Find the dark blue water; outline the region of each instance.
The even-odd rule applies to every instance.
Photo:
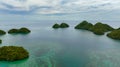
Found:
[[[30,54],[30,57],[27,59],[19,61],[14,62],[10,62],[0,61],[0,67],[120,67],[120,63],[119,65],[120,59],[120,41],[118,40],[114,40],[107,37],[105,35],[101,36],[95,35],[91,32],[83,30],[75,30],[73,27],[81,21],[73,21],[57,20],[52,21],[31,21],[5,22],[0,22],[0,29],[7,31],[12,28],[17,28],[26,27],[30,29],[31,29],[32,32],[30,34],[26,35],[22,35],[18,34],[19,35],[13,35],[7,34],[3,36],[0,36],[0,40],[1,38],[3,40],[3,44],[2,42],[1,46],[10,45],[22,46],[28,50]],[[57,22],[59,23],[64,22],[68,23],[70,26],[70,28],[62,29],[52,29],[52,25]],[[104,21],[104,23],[106,23],[116,28],[120,26],[120,23],[118,22],[110,22]],[[90,22],[94,23],[97,21],[92,21]]]

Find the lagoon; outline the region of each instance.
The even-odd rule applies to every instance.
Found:
[[[96,35],[91,32],[84,30],[77,30],[73,27],[81,21],[77,21],[59,20],[44,20],[42,21],[13,21],[9,22],[5,21],[0,22],[0,29],[7,31],[10,29],[15,28],[27,27],[27,28],[31,29],[32,32],[31,33],[27,35],[23,35],[19,34],[15,35],[8,34],[1,36],[0,37],[3,41],[2,45],[1,43],[0,46],[10,45],[21,46],[22,46],[28,50],[30,54],[30,56],[28,59],[12,62],[10,62],[0,61],[0,67],[120,67],[120,63],[119,65],[120,59],[120,41],[111,39],[104,35],[102,36]],[[65,22],[69,24],[70,26],[69,28],[61,29],[53,29],[52,26],[55,23],[62,23],[60,22]],[[116,28],[120,27],[120,23],[115,21],[103,21],[103,23],[106,23]],[[96,21],[89,21],[92,23],[98,22]]]

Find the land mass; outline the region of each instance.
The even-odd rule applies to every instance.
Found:
[[[68,28],[70,26],[66,23],[61,23],[60,25],[56,23],[57,24],[55,24],[51,27],[55,29],[62,28]]]
[[[104,33],[110,31],[114,30],[115,29],[110,26],[106,24],[104,24],[100,22],[99,22],[94,25],[93,24],[86,21],[82,21],[82,22],[75,26],[75,29],[81,29],[88,30],[92,32],[97,35],[104,35]]]
[[[111,32],[109,33],[107,33],[107,35],[109,38],[116,39],[120,40],[120,28],[116,29],[115,29],[112,27],[110,25],[99,22],[97,22],[97,23],[93,25],[94,24],[87,22],[89,21],[84,20],[86,21],[83,21],[74,27],[76,29],[81,29],[90,31],[97,35],[103,35],[107,32]],[[55,29],[61,28],[65,28],[69,27],[69,25],[65,23],[61,23],[60,25],[56,23],[56,25],[55,23],[52,27]]]
[[[16,33],[19,34],[17,33],[23,34],[27,34],[31,32],[28,28],[23,28],[25,27],[18,29],[11,29],[7,32],[10,34]]]
[[[117,30],[114,30],[107,34],[107,36],[113,39],[115,39],[120,40],[120,29],[115,29]]]
[[[28,54],[27,50],[22,47],[14,46],[2,46],[4,47],[0,47],[0,61],[12,61],[21,60],[29,57],[29,52]]]

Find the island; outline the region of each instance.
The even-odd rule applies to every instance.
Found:
[[[55,29],[62,28],[68,28],[70,26],[66,23],[61,23],[60,25],[56,23],[57,24],[55,24],[51,27]]]
[[[18,33],[23,34],[27,34],[31,32],[28,28],[22,27],[24,28],[16,29],[11,29],[7,32],[10,34],[16,33],[14,34]]]
[[[114,30],[107,34],[108,37],[113,39],[120,40],[120,28],[115,30]]]
[[[75,26],[75,29],[80,29],[87,30],[91,30],[91,29],[93,26],[94,25],[86,21],[82,21],[82,22]]]
[[[14,46],[2,46],[4,47],[0,47],[0,61],[12,61],[21,60],[29,57],[29,54],[27,50],[22,47]]]
[[[75,26],[75,29],[81,29],[88,30],[92,32],[97,35],[104,35],[104,33],[110,31],[114,30],[115,29],[110,26],[106,24],[104,24],[100,22],[97,22],[94,26],[93,24],[86,21],[82,21],[82,22]]]
[[[56,23],[57,24],[55,24],[51,27],[56,29],[60,27],[60,25]]]
[[[1,30],[0,31],[0,35],[5,35],[7,33],[5,31]]]
[[[19,33],[26,33],[24,34],[29,33],[32,32],[27,28],[24,27],[19,29]]]
[[[0,43],[1,45],[2,41],[0,38]]]
[[[7,32],[10,33],[19,33],[19,29],[11,29]]]
[[[100,22],[96,23],[92,28],[92,32],[93,30],[94,34],[103,35],[105,34],[103,33],[114,30],[114,28],[113,28],[107,24],[104,24]]]
[[[61,23],[60,26],[60,28],[68,28],[70,26],[66,23]]]

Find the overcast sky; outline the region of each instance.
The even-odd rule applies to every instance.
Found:
[[[72,17],[79,19],[77,18],[90,19],[96,19],[94,18],[101,19],[106,19],[106,20],[110,19],[119,20],[120,16],[120,0],[0,0],[0,14],[2,15],[6,14],[5,15],[9,14],[10,16],[10,14],[19,15],[37,15],[50,16],[65,17],[69,16],[70,18],[74,18]]]

